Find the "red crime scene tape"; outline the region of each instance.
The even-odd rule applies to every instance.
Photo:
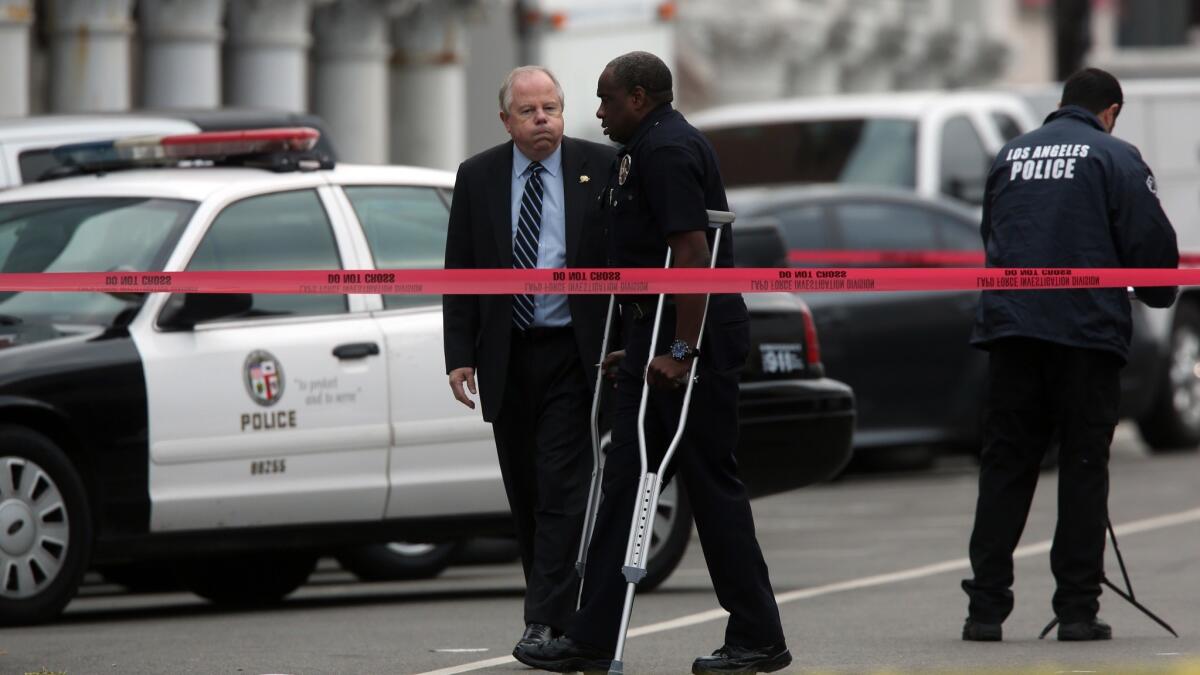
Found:
[[[1200,285],[1200,269],[920,268],[764,268],[676,269],[642,268],[607,269],[351,270],[326,271],[298,270],[265,271],[8,273],[0,275],[0,291],[145,293],[150,292],[197,293],[356,294],[614,294],[808,292],[858,292],[1076,289]]]
[[[837,250],[815,249],[794,249],[788,252],[788,262],[799,264],[837,264],[844,265],[871,264],[883,266],[894,265],[940,267],[984,266],[985,260],[984,253],[979,251],[911,250]],[[1200,253],[1181,253],[1180,258],[1180,266],[1200,266]]]

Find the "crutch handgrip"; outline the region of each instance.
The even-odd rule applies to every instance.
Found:
[[[734,222],[735,218],[735,214],[729,211],[707,210],[707,215],[709,227],[714,229],[719,228],[726,224],[730,224]]]

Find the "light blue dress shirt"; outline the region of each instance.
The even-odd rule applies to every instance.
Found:
[[[566,267],[566,239],[564,181],[561,158],[562,149],[561,145],[541,163],[544,168],[541,177],[544,189],[538,249],[537,268],[544,269]],[[566,295],[534,295],[534,313],[533,326],[552,327],[563,327],[572,324]],[[511,194],[511,210],[512,238],[516,237],[520,206],[529,176],[528,168],[532,161],[513,144],[513,168]]]

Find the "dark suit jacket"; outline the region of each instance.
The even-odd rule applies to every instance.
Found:
[[[512,268],[511,196],[513,145],[510,141],[475,155],[459,165],[449,219],[445,261],[445,268]],[[443,297],[444,348],[447,372],[462,367],[475,367],[484,420],[493,422],[499,414],[505,389],[512,328],[512,295],[447,295]],[[562,143],[562,177],[565,197],[566,263],[568,267],[604,267],[606,263],[605,230],[597,204],[616,153],[606,145],[564,137]],[[580,356],[590,379],[595,377],[608,296],[598,295],[571,295],[568,302]],[[580,176],[588,176],[589,180],[581,183]]]

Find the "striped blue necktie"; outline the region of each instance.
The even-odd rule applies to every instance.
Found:
[[[539,239],[543,196],[544,192],[540,174],[544,169],[540,162],[534,161],[528,167],[529,176],[526,183],[519,212],[516,233],[513,242],[513,269],[532,269],[537,267]],[[534,321],[534,295],[513,295],[513,321],[515,326],[522,331],[528,328]]]

